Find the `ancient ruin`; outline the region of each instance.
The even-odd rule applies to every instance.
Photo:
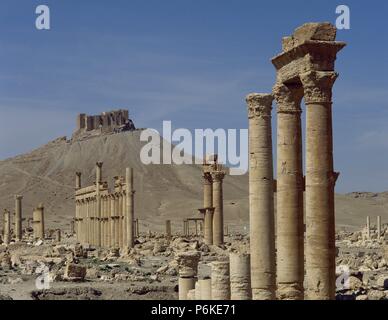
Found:
[[[85,187],[81,187],[81,173],[76,173],[76,203],[75,226],[77,239],[82,244],[92,245],[98,247],[133,248],[135,235],[134,224],[134,196],[135,192],[133,189],[133,169],[127,168],[125,177],[114,177],[114,187],[112,191],[109,190],[108,183],[102,180],[102,162],[96,163],[96,181],[94,185]]]
[[[79,114],[77,117],[77,124],[75,134],[82,132],[86,132],[95,130],[99,130],[104,133],[113,132],[132,131],[136,129],[133,121],[129,118],[129,114],[128,110],[117,110],[105,112],[99,115],[93,115]]]

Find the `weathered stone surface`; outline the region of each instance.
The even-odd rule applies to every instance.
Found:
[[[65,279],[71,281],[83,281],[85,278],[87,270],[85,266],[73,264],[68,264],[65,269],[64,278]]]

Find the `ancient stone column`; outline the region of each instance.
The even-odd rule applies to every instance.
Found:
[[[367,234],[367,239],[370,240],[371,236],[370,220],[370,216],[367,216],[366,230]]]
[[[76,190],[77,190],[81,189],[81,174],[82,176],[81,172],[76,172]]]
[[[123,220],[123,213],[124,215],[123,208],[124,208],[123,203],[123,195],[121,191],[118,194],[118,204],[119,210],[118,217],[118,221],[119,243],[119,248],[122,248],[124,244],[123,241],[123,231],[124,227]]]
[[[75,221],[77,220],[73,219],[70,221],[70,234],[73,235],[75,234]]]
[[[126,171],[126,210],[127,217],[126,222],[127,241],[126,246],[131,249],[134,245],[134,227],[133,223],[134,219],[134,196],[135,192],[133,189],[133,169],[131,168],[127,168]]]
[[[217,261],[211,263],[211,272],[212,300],[230,300],[231,295],[230,294],[230,284],[229,261]]]
[[[171,239],[171,220],[166,220],[166,226],[165,224],[166,231],[166,235],[167,239]]]
[[[303,96],[303,90],[302,86],[278,84],[274,88],[273,92],[278,106],[277,111],[277,225],[277,286],[278,290],[277,294],[279,299],[294,300],[302,300],[304,297],[304,290],[303,286],[304,276],[304,237],[303,204],[303,193],[304,185],[302,151],[301,101]]]
[[[119,222],[120,216],[119,197],[118,193],[116,193],[115,196],[115,219],[114,217],[115,223],[115,248],[120,248],[120,226],[119,228],[120,220]]]
[[[33,212],[33,222],[34,238],[37,239],[44,239],[44,208],[43,204],[39,204],[39,205]]]
[[[201,279],[197,282],[199,282],[200,290],[201,300],[212,300],[211,291],[212,286],[211,285],[211,278],[203,278],[205,279]]]
[[[59,243],[60,241],[61,243],[61,230],[59,229],[58,228],[55,232],[54,237],[55,235],[55,241]]]
[[[185,270],[185,269],[179,271],[178,287],[179,293],[179,300],[188,300],[188,292],[191,290],[195,289],[195,283],[196,279],[192,272],[189,270]]]
[[[204,218],[204,238],[205,244],[210,245],[214,244],[213,243],[213,217],[215,208],[211,207],[207,207],[206,210]]]
[[[210,172],[204,172],[203,175],[203,180],[204,202],[204,208],[211,207],[213,206],[213,190],[212,184],[213,182],[212,177]]]
[[[377,216],[377,239],[379,240],[381,236],[381,216]]]
[[[251,282],[250,271],[250,254],[246,254],[230,253],[230,280],[231,300],[251,300],[252,298]]]
[[[97,162],[96,165],[96,212],[95,221],[96,227],[95,244],[97,247],[101,247],[101,219],[102,215],[101,208],[101,196],[100,192],[102,181],[102,170],[103,162]]]
[[[188,299],[187,295],[189,291],[195,289],[195,284],[197,279],[198,269],[198,263],[201,257],[200,253],[196,251],[190,252],[183,252],[178,254],[177,259],[179,270],[179,281],[178,285],[179,289],[179,300],[186,300]]]
[[[272,145],[271,122],[271,115],[273,96],[269,94],[249,94],[247,98],[249,121],[249,176],[250,230],[251,274],[252,298],[255,300],[271,300],[275,298],[276,279],[275,272],[275,249],[274,226],[274,191]]]
[[[4,226],[4,238],[3,240],[5,244],[9,244],[11,240],[11,215],[9,210],[5,209],[4,212],[4,220],[3,218]]]
[[[221,171],[212,172],[213,186],[213,204],[214,208],[213,221],[213,245],[222,245],[224,242],[224,234],[223,225],[224,221],[223,212],[223,180],[225,176],[225,173]]]
[[[306,124],[306,249],[306,299],[319,300],[335,299],[335,223],[334,200],[334,189],[338,174],[333,171],[333,147],[332,124],[332,87],[338,75],[334,72],[310,72],[299,75],[304,88],[307,119]]]
[[[22,202],[23,196],[19,195],[16,195],[15,198],[15,237],[17,242],[22,240]]]
[[[114,195],[111,195],[110,198],[110,237],[109,244],[111,248],[115,247],[115,237],[116,239],[115,232],[115,199]]]

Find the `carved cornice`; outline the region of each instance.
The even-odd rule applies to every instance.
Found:
[[[246,98],[246,100],[248,107],[248,115],[249,119],[254,118],[256,118],[271,117],[272,105],[273,100],[274,98],[272,94],[263,94],[251,93],[253,94],[249,94]]]
[[[335,72],[313,71],[314,72],[308,72],[300,75],[304,90],[305,102],[306,104],[323,103],[332,103],[332,88],[339,74]]]
[[[301,86],[292,85],[276,84],[273,89],[273,94],[275,99],[277,103],[277,113],[286,113],[301,114],[302,112],[301,105],[301,101],[303,97],[303,87]]]

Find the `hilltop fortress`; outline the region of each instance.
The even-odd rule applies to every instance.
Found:
[[[136,129],[133,122],[129,117],[129,113],[128,110],[118,109],[120,110],[116,110],[105,112],[99,115],[92,115],[80,114],[77,116],[76,129],[75,134],[84,132],[88,131],[99,130],[105,133],[113,132],[132,131]]]

